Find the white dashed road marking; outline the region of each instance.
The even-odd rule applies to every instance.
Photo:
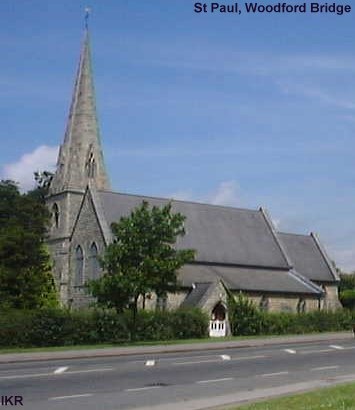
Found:
[[[51,401],[57,400],[72,399],[86,397],[90,397],[94,395],[92,394],[87,393],[85,394],[81,394],[66,396],[61,396],[49,398],[48,400],[53,400]]]
[[[222,378],[220,379],[216,379],[206,380],[198,381],[195,383],[199,384],[212,383],[218,382],[229,381],[234,380],[234,378]]]
[[[68,368],[69,367],[61,367],[57,368],[54,372],[54,374],[60,374],[65,372]]]
[[[337,345],[332,345],[328,346],[330,347],[337,350],[344,350],[344,347]]]
[[[99,372],[112,371],[115,369],[112,367],[108,368],[97,368],[84,370],[80,370],[68,371],[64,374],[75,374],[86,373]]]
[[[52,376],[59,373],[57,373],[51,372],[53,373],[34,373],[30,374],[16,375],[0,376],[0,380],[24,379],[27,378],[45,377]],[[63,371],[63,369],[60,373],[65,375],[76,374],[86,373],[101,372],[110,371],[114,370],[113,366],[112,368],[100,368],[83,370]]]
[[[254,356],[244,356],[232,359],[233,361],[246,360],[251,360],[256,359],[269,357],[265,355],[256,355]]]
[[[284,375],[290,373],[287,371],[282,371],[280,372],[272,373],[262,374],[261,377],[271,377],[275,376]]]
[[[213,359],[209,360],[197,361],[181,362],[177,362],[171,364],[176,366],[183,365],[199,364],[203,363],[220,362],[220,359]]]
[[[284,349],[284,351],[290,354],[296,354],[296,350],[292,349]]]
[[[312,368],[311,371],[317,371],[330,370],[337,369],[340,367],[336,365],[334,366],[328,366],[320,367]]]
[[[319,350],[313,350],[300,352],[300,354],[308,354],[321,353],[330,352],[334,350],[332,349],[321,349]]]
[[[206,360],[200,361],[178,362],[176,362],[171,364],[177,366],[182,365],[200,364],[203,363],[210,363],[214,362],[217,363],[221,363],[220,359],[219,358],[217,359]],[[254,356],[244,356],[233,358],[233,359],[229,357],[229,359],[222,359],[225,360],[239,361],[244,360],[250,360],[268,357],[269,356],[261,355],[258,355]]]
[[[129,389],[124,390],[127,392],[135,392],[148,390],[161,388],[161,386],[151,386],[149,387],[135,388]]]

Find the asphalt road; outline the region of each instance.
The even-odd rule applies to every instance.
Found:
[[[160,409],[173,409],[174,405],[180,409],[196,409],[224,402],[218,398],[229,396],[228,401],[240,401],[258,396],[261,391],[268,395],[289,390],[296,385],[300,389],[315,386],[321,382],[327,384],[343,380],[355,379],[355,341],[347,339],[333,344],[325,341],[312,343],[282,344],[270,346],[187,352],[138,355],[119,357],[98,357],[79,359],[0,364],[0,396],[23,396],[24,409],[49,410],[55,409],[118,410],[140,408],[160,405]]]

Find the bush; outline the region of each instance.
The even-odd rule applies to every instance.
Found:
[[[355,308],[355,290],[351,289],[347,289],[340,292],[340,300],[343,306],[346,308],[354,310]]]
[[[70,311],[59,309],[41,309],[36,311],[8,310],[1,313],[0,320],[0,347],[35,347],[73,345],[103,343],[119,343],[131,341],[132,316],[130,312],[119,314],[112,310]],[[142,341],[152,341],[203,337],[207,335],[208,319],[199,309],[181,309],[170,312],[139,312],[136,319],[136,329],[135,340]]]
[[[32,320],[33,312],[24,310],[8,309],[10,310],[3,310],[0,315],[0,346],[5,347],[11,346],[15,346],[22,347],[27,345],[28,335],[31,329]]]
[[[231,297],[229,301],[229,316],[232,334],[235,335],[256,335],[261,333],[262,329],[262,325],[263,317],[262,312],[257,308],[253,302],[241,293],[239,293],[236,299]]]
[[[350,330],[355,319],[355,314],[347,310],[329,311],[316,311],[300,314],[279,312],[281,313],[261,312],[255,307],[256,311],[247,311],[248,315],[243,317],[233,316],[234,321],[232,325],[232,331],[234,335],[243,335],[258,334],[273,335],[296,334],[303,334],[315,332],[322,332]]]

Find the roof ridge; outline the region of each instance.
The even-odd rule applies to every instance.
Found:
[[[312,232],[310,236],[313,240],[314,241],[317,248],[324,260],[330,272],[336,281],[340,281],[340,278],[327,253],[325,249],[319,239],[316,233]]]
[[[271,219],[268,214],[267,210],[262,207],[260,207],[259,211],[262,215],[273,237],[275,242],[279,249],[284,260],[285,261],[288,268],[291,269],[293,266],[291,259],[290,259],[286,248],[278,236],[277,232]]]
[[[298,280],[305,284],[305,286],[310,287],[308,288],[314,289],[318,292],[324,293],[324,292],[321,288],[321,287],[314,283],[303,275],[298,272],[293,268],[288,271],[288,274],[292,275],[294,277]]]
[[[300,236],[304,237],[311,238],[311,235],[307,234],[294,233],[290,232],[285,232],[277,231],[277,234],[288,235],[296,236]]]
[[[259,213],[259,209],[242,208],[225,205],[211,204],[202,202],[192,201],[183,200],[165,197],[151,196],[139,194],[135,194],[118,192],[110,190],[96,190],[100,193],[108,193],[118,195],[131,196],[143,198],[161,200],[165,200],[173,202],[193,204],[201,205],[216,208],[220,208],[236,210],[253,212],[255,213]]]

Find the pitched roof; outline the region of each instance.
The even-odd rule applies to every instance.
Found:
[[[285,233],[277,233],[286,248],[286,251],[296,271],[310,280],[319,281],[325,281],[332,282],[338,280],[332,269],[327,258],[316,239],[313,235],[304,235]]]
[[[183,307],[192,306],[197,306],[209,289],[213,284],[214,283],[208,282],[206,283],[194,283],[191,290],[184,300],[181,306]]]
[[[197,251],[196,260],[202,262],[250,266],[258,266],[280,268],[289,268],[286,259],[262,211],[235,208],[172,200],[172,206],[173,212],[179,212],[186,216],[185,228],[186,236],[177,239],[177,248],[191,248]],[[128,216],[132,210],[141,204],[143,200],[149,201],[150,205],[161,206],[168,203],[169,199],[155,198],[102,191],[97,191],[101,200],[103,212],[109,225],[113,222],[117,222],[123,216]]]
[[[292,293],[293,294],[308,294],[318,296],[322,295],[322,289],[308,281],[293,271],[281,270],[235,267],[229,266],[194,264],[187,264],[180,269],[178,276],[182,286],[189,287],[200,282],[215,282],[221,279],[229,289],[253,292]],[[199,288],[196,292],[200,292]]]

